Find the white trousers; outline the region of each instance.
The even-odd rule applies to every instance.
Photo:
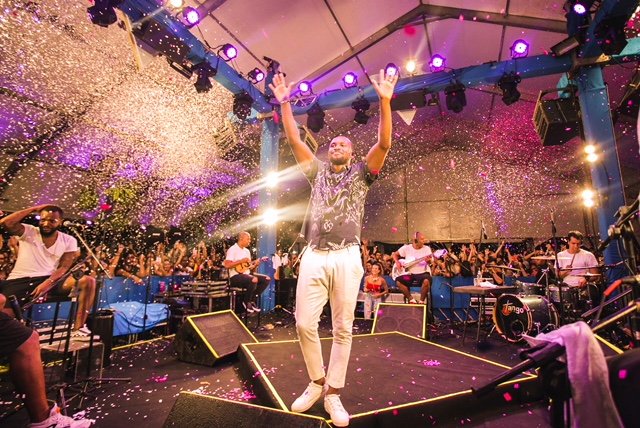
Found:
[[[329,300],[331,307],[333,339],[329,364],[326,374],[326,381],[332,388],[343,388],[351,349],[352,337],[352,328],[359,287],[364,271],[358,246],[352,246],[339,250],[306,250],[301,260],[296,295],[296,326],[302,352],[310,379],[317,380],[325,377],[325,373],[320,339],[318,333],[318,325],[323,308]]]

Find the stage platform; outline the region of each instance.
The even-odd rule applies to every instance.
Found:
[[[480,387],[510,367],[397,332],[354,336],[347,381],[341,400],[352,416],[350,426],[356,427],[387,426],[397,427],[399,423],[446,426],[475,425],[521,413],[527,417],[527,426],[545,425],[545,412],[540,411],[542,395],[535,377],[529,374],[501,385],[494,393],[482,398],[474,397],[471,387]],[[251,381],[256,395],[264,405],[289,413],[292,401],[306,388],[308,377],[297,340],[240,345],[239,354],[241,373]],[[320,400],[307,414],[323,418],[328,417]],[[322,338],[325,365],[329,359],[331,338]]]

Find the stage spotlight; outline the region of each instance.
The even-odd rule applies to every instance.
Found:
[[[385,68],[385,75],[388,76],[392,76],[399,75],[399,68],[393,63],[388,63]]]
[[[265,76],[264,72],[258,68],[254,68],[254,69],[248,72],[248,79],[254,84],[256,84],[264,80]]]
[[[353,72],[347,72],[343,77],[342,79],[344,87],[347,88],[356,87],[358,84],[358,80],[357,75]]]
[[[215,76],[217,72],[207,61],[204,61],[193,66],[193,70],[196,74],[197,77],[194,85],[198,93],[202,93],[207,92],[212,88],[212,84],[209,78]]]
[[[234,95],[233,106],[233,112],[239,119],[244,120],[250,115],[252,106],[254,100],[247,92],[243,91],[243,92]]]
[[[525,40],[519,39],[514,42],[510,48],[511,54],[512,59],[522,58],[527,56],[529,52],[529,45]]]
[[[573,6],[573,11],[579,15],[583,15],[587,12],[587,8],[581,3],[580,2],[576,2]]]
[[[427,106],[437,106],[440,104],[439,100],[438,93],[432,93],[430,94],[430,98],[431,99],[427,100]]]
[[[307,127],[312,131],[318,133],[324,126],[324,121],[325,113],[320,106],[316,102],[307,112]]]
[[[310,82],[306,81],[301,81],[298,85],[298,89],[302,96],[307,96],[312,94],[312,87]]]
[[[368,123],[369,117],[366,112],[370,109],[370,103],[367,99],[363,98],[358,98],[352,103],[352,107],[356,112],[354,119],[356,123],[365,125]]]
[[[431,72],[439,72],[445,70],[445,66],[446,60],[442,55],[436,54],[431,57],[429,64],[429,65]]]
[[[447,86],[445,89],[446,103],[447,109],[452,111],[456,113],[460,113],[466,105],[465,87],[462,83],[458,83]]]
[[[265,186],[270,189],[273,189],[277,187],[279,182],[279,174],[276,172],[269,172],[265,178]]]
[[[417,62],[413,59],[411,59],[407,61],[405,65],[405,70],[406,70],[408,74],[412,75],[416,72],[417,68]]]
[[[263,213],[262,218],[263,225],[264,224],[268,226],[271,226],[277,223],[279,218],[277,210],[273,208],[269,208]]]
[[[101,26],[106,28],[117,21],[117,17],[115,11],[115,7],[119,5],[123,0],[95,0],[94,5],[87,9],[91,22],[96,25]]]
[[[595,206],[595,197],[596,195],[594,191],[590,189],[584,189],[581,194],[583,203],[584,206],[590,208],[594,206]]]
[[[521,95],[516,86],[521,82],[521,77],[513,72],[502,76],[498,83],[499,88],[503,91],[502,100],[506,105],[510,105],[514,103],[520,99]]]
[[[169,8],[178,9],[183,7],[184,1],[182,0],[168,0],[167,2],[167,6],[171,7]]]
[[[597,162],[599,158],[597,154],[595,153],[589,153],[591,154],[587,154],[586,158],[587,162],[592,163],[593,163]]]
[[[223,45],[222,45],[218,51],[218,55],[225,61],[229,61],[236,58],[238,54],[236,47],[228,43]]]
[[[182,12],[182,15],[185,22],[189,27],[193,27],[199,23],[201,18],[199,13],[195,8],[191,7],[185,7]]]
[[[584,152],[587,154],[592,154],[596,152],[596,146],[592,144],[589,144],[584,147]]]

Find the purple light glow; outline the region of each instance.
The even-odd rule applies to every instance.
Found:
[[[431,58],[429,65],[432,72],[436,72],[443,71],[445,68],[446,59],[442,56],[438,54],[434,54]]]
[[[389,63],[385,68],[385,75],[388,76],[394,76],[399,74],[399,68],[393,63]]]
[[[183,11],[183,16],[187,23],[189,25],[193,26],[199,23],[200,19],[200,16],[198,12],[195,8],[191,7],[186,7]]]
[[[528,55],[529,51],[529,44],[525,41],[521,39],[519,39],[515,41],[514,42],[510,49],[512,58],[520,58],[525,57]]]
[[[348,88],[353,87],[357,85],[357,75],[353,72],[349,72],[344,75],[343,80],[342,78],[345,88]]]
[[[307,81],[303,81],[298,84],[298,89],[303,95],[307,95],[311,93],[311,84]]]
[[[252,83],[256,84],[264,80],[265,76],[264,72],[258,68],[254,68],[254,69],[250,71],[247,75],[249,79]]]
[[[574,12],[580,15],[582,15],[586,13],[586,9],[585,6],[580,3],[576,3],[573,7]]]
[[[221,48],[219,52],[222,56],[225,61],[228,61],[233,59],[237,57],[238,53],[237,48],[234,46],[230,44],[224,44]]]

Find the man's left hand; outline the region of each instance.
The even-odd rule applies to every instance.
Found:
[[[371,81],[374,88],[378,96],[382,100],[389,100],[392,98],[395,86],[398,80],[398,73],[391,75],[387,75],[383,69],[381,69],[379,75],[379,80],[377,83],[373,78]]]

